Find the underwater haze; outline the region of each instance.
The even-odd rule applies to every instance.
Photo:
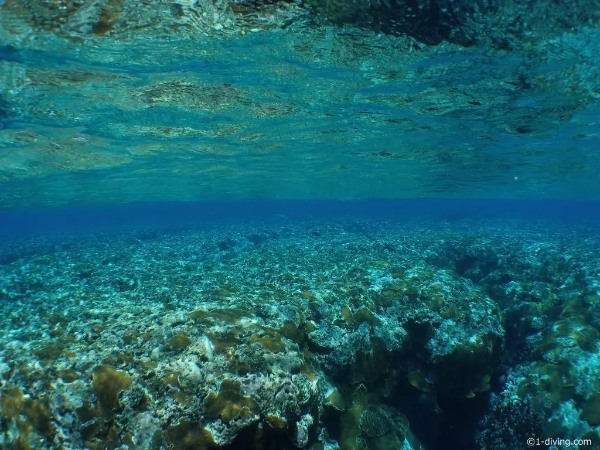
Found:
[[[600,449],[600,3],[595,0],[552,1],[548,0],[0,0],[0,449],[103,450],[439,450]]]

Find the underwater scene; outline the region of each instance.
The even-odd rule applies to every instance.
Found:
[[[441,450],[600,449],[600,4],[599,0],[41,0],[0,0],[0,450]]]

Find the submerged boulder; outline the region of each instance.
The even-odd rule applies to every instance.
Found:
[[[452,397],[471,396],[488,390],[490,381],[500,362],[504,336],[499,309],[485,294],[469,281],[449,271],[441,270],[434,271],[429,267],[424,266],[402,275],[381,274],[387,281],[370,292],[370,305],[352,311],[351,306],[340,301],[338,316],[316,327],[309,335],[310,341],[320,352],[318,357],[328,369],[341,374],[350,371],[355,382],[372,381],[392,370],[399,370],[413,386],[422,391],[440,391]]]

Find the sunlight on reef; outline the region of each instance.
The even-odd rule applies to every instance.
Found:
[[[598,436],[598,324],[599,286],[598,236],[585,231],[547,233],[547,229],[523,228],[498,224],[419,227],[364,220],[223,226],[172,232],[151,231],[56,241],[39,239],[5,247],[0,255],[2,333],[5,344],[0,351],[2,446],[25,448],[212,448],[241,448],[247,440],[276,448],[407,449],[430,448],[448,426],[470,426],[482,448],[517,449],[528,435]],[[473,417],[442,413],[467,405],[484,417],[478,426]]]

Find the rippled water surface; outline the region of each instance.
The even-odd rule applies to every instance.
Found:
[[[161,200],[190,200],[236,198],[320,198],[493,197],[599,199],[599,194],[600,40],[597,5],[574,2],[562,11],[540,2],[483,9],[450,29],[425,36],[416,26],[390,30],[367,21],[372,10],[343,14],[350,6],[279,3],[263,5],[198,2],[106,2],[30,2],[0,1],[0,207]]]

